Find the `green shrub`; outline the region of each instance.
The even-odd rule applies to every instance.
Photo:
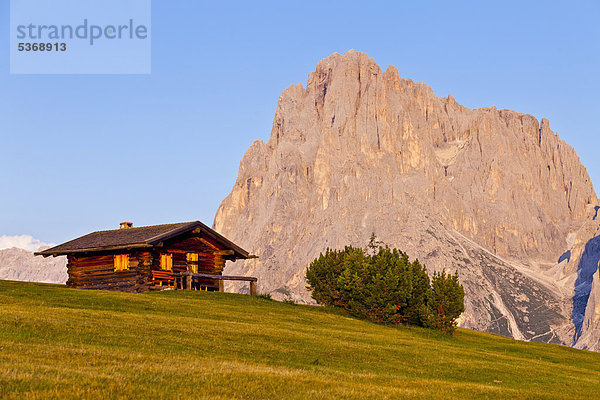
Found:
[[[349,246],[341,250],[328,249],[310,264],[306,274],[306,279],[313,298],[320,304],[342,308],[352,315],[380,323],[391,324],[404,323],[421,326],[428,326],[452,333],[456,319],[464,309],[463,299],[464,294],[456,276],[448,276],[444,274],[434,274],[434,279],[431,283],[425,267],[416,260],[411,262],[407,254],[399,250],[383,246],[372,236],[366,250]],[[431,287],[434,282],[435,294]],[[444,312],[439,312],[440,306]]]
[[[344,307],[344,302],[341,295],[338,280],[341,276],[343,271],[348,270],[348,265],[353,265],[362,263],[365,256],[362,250],[347,246],[343,251],[335,251],[328,249],[324,255],[322,254],[313,262],[307,272],[306,278],[312,289],[312,296],[319,304]]]
[[[446,274],[444,269],[441,273],[434,272],[431,283],[431,289],[428,300],[429,316],[426,326],[441,330],[447,333],[451,333],[455,331],[457,325],[456,320],[464,310],[464,289],[459,282],[457,271],[454,275]]]

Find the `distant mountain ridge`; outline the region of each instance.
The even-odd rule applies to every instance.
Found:
[[[306,88],[301,84],[290,86],[280,95],[269,142],[255,141],[244,155],[233,190],[219,206],[213,227],[260,258],[229,265],[224,272],[259,276],[259,289],[280,298],[291,297],[299,301],[311,301],[304,278],[307,264],[328,247],[337,249],[347,244],[365,246],[372,231],[385,242],[419,258],[430,270],[457,269],[466,290],[466,310],[461,320],[462,326],[529,340],[549,342],[600,350],[600,283],[598,279],[599,202],[590,179],[573,148],[551,131],[548,120],[512,111],[493,108],[469,109],[457,103],[451,95],[440,99],[427,85],[400,78],[397,69],[391,65],[385,72],[365,53],[350,51],[343,55],[336,53],[321,61],[309,76]]]
[[[60,283],[64,284],[67,279],[66,257],[46,258],[34,256],[32,252],[22,249],[13,247],[13,248],[0,250],[0,279],[5,280],[27,281],[51,283]]]

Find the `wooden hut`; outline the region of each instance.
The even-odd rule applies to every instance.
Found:
[[[256,295],[256,278],[221,275],[226,261],[254,258],[246,251],[199,221],[140,227],[135,227],[129,222],[122,222],[119,229],[95,232],[34,254],[46,257],[67,255],[68,278],[67,285],[74,288],[97,289],[137,292],[169,288],[174,289],[190,289],[216,291],[223,291],[223,280],[242,280],[250,282],[250,293]]]

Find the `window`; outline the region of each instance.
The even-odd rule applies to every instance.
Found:
[[[161,269],[166,270],[172,271],[173,267],[173,259],[172,254],[161,254],[161,259],[160,266],[161,264]]]
[[[199,257],[198,253],[187,253],[186,256],[188,263],[188,271],[194,273],[198,273],[198,261]]]
[[[127,254],[122,254],[118,255],[114,255],[114,270],[117,271],[121,271],[129,269],[129,255]]]

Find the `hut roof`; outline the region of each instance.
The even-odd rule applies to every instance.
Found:
[[[94,232],[37,253],[34,255],[55,256],[79,253],[87,253],[117,250],[124,250],[138,248],[151,248],[164,241],[197,229],[228,249],[233,250],[235,258],[245,259],[251,257],[246,251],[215,231],[199,221],[189,222],[120,229],[101,231]]]

